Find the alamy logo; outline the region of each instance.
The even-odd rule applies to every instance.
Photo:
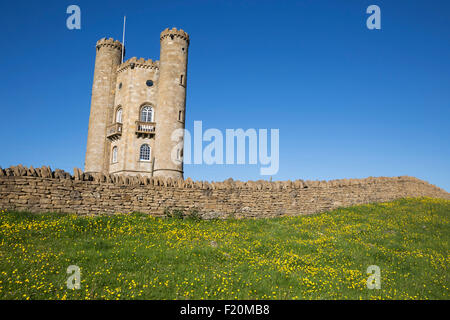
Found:
[[[243,129],[225,129],[225,146],[224,143],[224,134],[219,129],[211,128],[203,132],[202,121],[194,121],[194,130],[193,143],[191,133],[185,129],[180,129],[174,130],[171,137],[172,141],[177,142],[171,151],[171,159],[176,165],[184,161],[184,164],[229,165],[235,164],[236,157],[236,164],[246,164],[255,165],[260,164],[260,175],[274,175],[278,173],[279,167],[279,129],[270,129],[270,145],[268,142],[268,129],[255,129],[251,128],[244,131]],[[209,143],[203,148],[203,142]],[[247,158],[248,153],[248,163],[246,162]]]
[[[366,12],[367,14],[371,14],[368,18],[366,22],[367,28],[370,30],[377,29],[381,29],[381,10],[379,6],[375,5],[371,5],[367,8]]]
[[[68,5],[66,12],[68,14],[72,14],[67,18],[66,22],[66,25],[69,30],[77,29],[81,29],[81,11],[79,6],[75,5],[70,5],[69,7]]]
[[[367,280],[367,288],[370,289],[381,289],[381,274],[379,266],[373,265],[372,265],[367,268],[366,273],[370,275]]]
[[[81,280],[81,274],[80,269],[78,266],[74,265],[70,265],[67,269],[67,274],[71,274],[67,280],[67,288],[70,289],[80,289],[81,285],[80,286]]]

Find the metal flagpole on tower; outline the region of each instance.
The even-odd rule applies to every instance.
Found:
[[[124,54],[125,38],[125,30],[126,20],[126,16],[124,16],[123,32],[122,50],[122,56],[121,63],[123,63],[124,58]]]

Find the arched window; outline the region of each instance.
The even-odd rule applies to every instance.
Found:
[[[122,108],[119,108],[116,113],[116,123],[122,123]]]
[[[116,163],[117,161],[118,148],[115,146],[114,148],[113,146],[112,153],[112,163]]]
[[[142,144],[140,148],[140,160],[143,161],[150,161],[151,153],[151,149],[149,145],[147,144]]]
[[[153,108],[149,106],[145,106],[141,109],[140,120],[140,121],[145,122],[153,122],[154,113],[153,112]]]

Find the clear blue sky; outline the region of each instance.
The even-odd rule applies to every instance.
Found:
[[[280,132],[280,171],[273,179],[326,179],[410,175],[426,180],[450,191],[450,128],[450,34],[450,1],[311,0],[307,1],[176,1],[59,1],[1,1],[0,27],[2,31],[0,56],[1,138],[0,164],[3,168],[17,164],[38,166],[47,165],[72,172],[73,167],[84,167],[96,41],[103,37],[121,38],[123,15],[127,15],[126,59],[133,56],[159,59],[159,33],[167,27],[184,28],[191,36],[188,72],[187,129],[192,129],[194,120],[203,120],[203,128],[278,128]],[[199,180],[222,180],[229,177],[242,180],[268,178],[259,176],[259,166],[253,165],[212,166],[187,165],[184,176]],[[82,13],[81,30],[67,30],[66,25],[66,7],[72,4],[80,5]],[[366,29],[366,8],[372,3],[381,7],[381,30]]]

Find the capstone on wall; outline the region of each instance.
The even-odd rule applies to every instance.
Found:
[[[259,218],[309,214],[352,205],[377,202],[383,202],[406,197],[430,197],[450,199],[450,194],[442,189],[416,178],[406,176],[324,181],[249,181],[245,182],[229,180],[222,182],[208,182],[156,177],[92,174],[84,173],[79,169],[74,169],[73,175],[58,169],[53,171],[48,167],[37,168],[17,166],[0,170],[0,208],[4,209],[35,212],[57,212],[83,214],[108,214],[138,212],[159,216],[164,215],[164,211],[178,209],[188,212],[195,209],[205,218]]]

